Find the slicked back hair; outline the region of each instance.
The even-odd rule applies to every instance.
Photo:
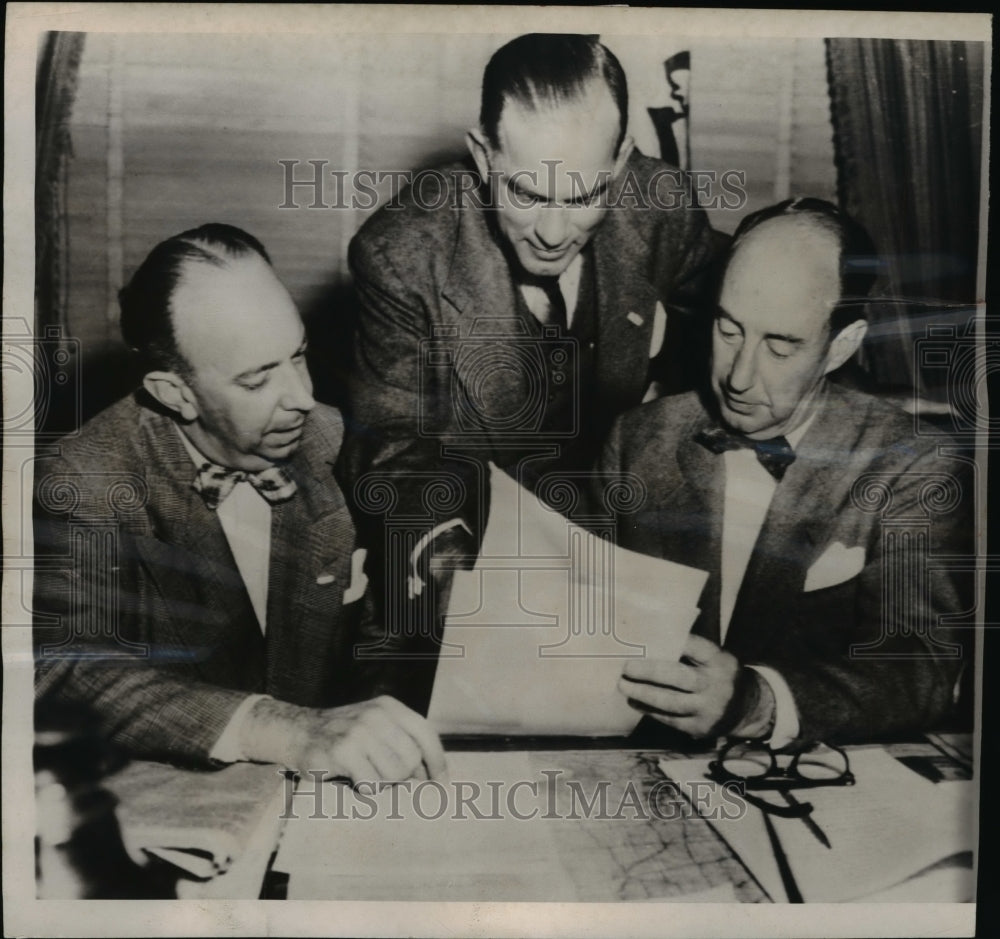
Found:
[[[619,111],[619,132],[615,151],[616,155],[627,131],[628,95],[625,74],[617,58],[594,35],[533,33],[519,36],[495,52],[484,70],[480,116],[480,127],[493,149],[499,149],[499,125],[504,105],[511,100],[531,110],[577,100],[585,93],[590,82],[598,78],[604,80]]]
[[[189,367],[178,350],[172,315],[172,296],[187,264],[205,264],[221,268],[228,266],[232,261],[256,254],[270,265],[270,259],[262,244],[253,236],[235,226],[219,223],[208,223],[165,240],[154,248],[136,271],[130,281],[118,294],[121,314],[120,327],[125,342],[140,358],[143,371],[169,370],[188,375]]]

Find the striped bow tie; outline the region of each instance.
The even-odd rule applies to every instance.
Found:
[[[275,465],[263,470],[255,472],[227,468],[205,460],[199,467],[191,486],[201,495],[209,509],[214,510],[227,498],[237,484],[243,481],[248,481],[268,503],[275,504],[286,501],[292,497],[298,489],[295,481],[283,467]]]
[[[754,450],[761,465],[777,480],[781,481],[788,466],[795,461],[796,455],[786,438],[781,436],[765,440],[755,440],[736,434],[731,433],[720,427],[710,427],[699,432],[695,437],[696,441],[714,453],[718,454],[726,451],[744,448]]]

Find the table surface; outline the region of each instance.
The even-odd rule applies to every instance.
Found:
[[[560,771],[562,779],[578,781],[578,791],[591,796],[601,784],[610,812],[594,813],[567,806],[568,791],[562,786],[559,795],[559,822],[547,824],[561,865],[572,884],[575,900],[594,902],[668,900],[730,886],[737,901],[754,903],[772,900],[714,827],[670,787],[662,784],[664,778],[657,765],[662,757],[685,757],[691,754],[639,747],[623,739],[539,738],[471,738],[446,739],[448,750],[482,751],[525,750],[531,770],[537,773]],[[885,745],[895,755],[922,756],[956,765],[961,773],[967,756],[971,771],[971,744],[967,735],[939,736],[920,741]],[[287,876],[269,869],[261,896],[269,898],[283,897]],[[332,882],[324,899],[350,899],[351,885]],[[636,794],[640,803],[656,811],[635,812]],[[468,896],[469,900],[484,900],[490,896]],[[615,808],[624,807],[615,818]]]

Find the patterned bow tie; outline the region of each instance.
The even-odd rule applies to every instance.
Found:
[[[786,438],[781,436],[765,440],[756,440],[731,433],[720,427],[709,427],[696,434],[695,440],[715,454],[743,448],[754,450],[761,465],[777,480],[781,481],[788,466],[795,461],[796,455]]]
[[[243,481],[249,482],[265,500],[273,505],[290,499],[298,489],[295,482],[283,467],[275,465],[261,471],[253,472],[228,468],[206,461],[199,466],[192,486],[202,496],[208,508],[214,511],[227,498],[237,484]]]

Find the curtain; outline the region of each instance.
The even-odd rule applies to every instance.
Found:
[[[45,326],[66,326],[67,254],[68,253],[66,199],[67,169],[72,153],[69,119],[76,92],[77,77],[84,41],[84,33],[52,32],[47,34],[40,50],[36,75],[36,181],[35,185],[36,291],[36,332],[39,336]]]
[[[975,312],[979,222],[984,63],[983,43],[971,42],[849,39],[828,39],[827,54],[840,202],[871,233],[879,255],[879,274],[870,306],[870,339],[865,348],[866,366],[879,388],[916,389],[923,398],[945,403],[948,369],[921,366],[914,343],[932,325],[960,337]]]

